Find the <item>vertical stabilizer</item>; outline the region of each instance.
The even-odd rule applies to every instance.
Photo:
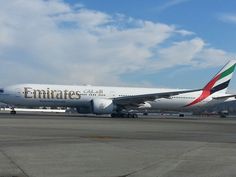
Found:
[[[213,77],[213,79],[202,89],[209,92],[210,94],[210,95],[216,92],[226,93],[229,83],[233,75],[234,70],[236,65],[236,61],[235,60],[231,60]]]
[[[200,102],[205,99],[211,95],[215,93],[219,93],[223,95],[226,93],[229,83],[231,79],[236,65],[236,61],[235,60],[231,60],[212,78],[202,90],[202,92],[200,96],[192,102],[185,106],[185,107],[192,106]]]

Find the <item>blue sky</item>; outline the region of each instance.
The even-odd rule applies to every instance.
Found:
[[[41,0],[30,1],[25,0],[5,1],[0,1],[0,60],[2,64],[0,70],[3,85],[8,85],[16,83],[42,83],[65,84],[81,84],[135,86],[187,88],[200,88],[230,59],[236,59],[236,10],[236,1],[230,0],[226,1],[220,0],[147,0],[143,1],[131,0],[98,0],[83,0],[79,1],[71,0],[53,0],[49,1]],[[231,90],[236,90],[236,79],[232,79]]]
[[[157,0],[145,0],[140,1],[134,0],[118,0],[120,1],[100,0],[99,2],[95,0],[86,0],[82,1],[72,0],[68,0],[66,1],[72,4],[80,2],[89,8],[105,12],[110,14],[121,13],[134,18],[153,21],[154,22],[161,22],[167,24],[172,24],[191,31],[195,32],[199,36],[208,41],[213,45],[219,48],[235,52],[235,40],[231,40],[236,29],[235,24],[231,23],[224,24],[220,18],[224,15],[235,15],[236,1],[232,0],[228,0],[227,3],[223,0]],[[224,41],[228,41],[227,43]]]

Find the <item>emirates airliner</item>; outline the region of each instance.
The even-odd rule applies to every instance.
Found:
[[[23,84],[10,86],[0,89],[0,102],[2,102],[12,106],[11,115],[16,113],[14,106],[35,107],[43,106],[48,107],[69,107],[76,108],[78,113],[109,114],[113,117],[137,117],[137,114],[132,111],[141,109],[150,110],[185,111],[192,110],[224,102],[235,100],[236,95],[226,93],[227,89],[235,68],[236,61],[230,60],[223,68],[201,89],[195,89],[191,90],[187,89],[174,89],[152,88],[119,87],[89,86],[56,85],[30,84]]]

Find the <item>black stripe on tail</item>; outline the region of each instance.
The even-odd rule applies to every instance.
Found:
[[[218,85],[212,88],[210,92],[212,93],[210,94],[212,94],[219,91],[224,89],[228,87],[230,80],[229,80],[225,82],[220,84],[221,85]]]

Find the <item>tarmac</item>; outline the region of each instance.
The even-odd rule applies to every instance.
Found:
[[[135,119],[110,118],[106,117],[84,116],[60,114],[30,113],[20,113],[16,115],[10,115],[6,113],[0,113],[0,177],[236,177],[236,118],[198,117],[191,116],[183,118],[158,116],[146,117]]]

